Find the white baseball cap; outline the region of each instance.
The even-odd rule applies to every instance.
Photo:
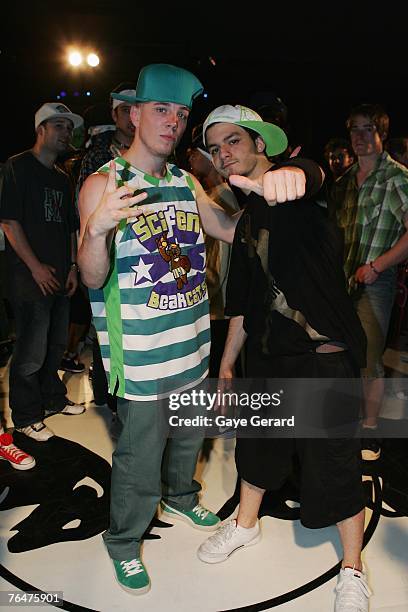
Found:
[[[80,127],[83,123],[83,118],[80,116],[71,112],[69,108],[63,104],[59,103],[44,103],[38,110],[35,114],[35,130],[43,122],[49,119],[56,117],[62,118],[66,118],[72,121],[74,128]]]
[[[118,92],[118,94],[123,95],[130,97],[135,97],[136,95],[136,90],[134,89],[125,89]],[[115,99],[112,97],[112,109],[114,109],[118,106],[122,104],[129,104],[129,102],[123,101],[125,100]]]
[[[228,123],[240,126],[244,128],[250,129],[260,135],[266,145],[266,154],[270,157],[276,155],[285,151],[288,145],[287,137],[284,131],[279,127],[271,123],[264,122],[259,114],[252,110],[242,105],[224,105],[218,107],[211,112],[206,119],[203,125],[203,141],[206,147],[206,131],[213,123]]]

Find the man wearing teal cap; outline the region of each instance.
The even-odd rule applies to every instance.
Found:
[[[210,326],[205,271],[205,252],[203,230],[215,238],[232,242],[237,217],[231,218],[207,196],[198,181],[188,173],[166,162],[183,136],[193,101],[203,90],[200,81],[187,70],[167,64],[154,64],[142,68],[134,96],[113,95],[119,99],[132,103],[131,119],[135,127],[134,140],[127,152],[104,166],[86,180],[79,197],[81,221],[79,263],[83,281],[90,289],[92,309],[111,392],[118,396],[118,414],[123,427],[113,458],[110,526],[104,539],[115,568],[117,580],[124,589],[139,594],[150,590],[150,579],[140,558],[140,542],[160,502],[164,513],[200,529],[213,530],[219,523],[219,518],[198,503],[199,485],[194,479],[197,458],[202,444],[202,436],[167,438],[169,423],[159,401],[172,394],[195,387],[207,376],[210,345]],[[306,178],[302,169],[294,167],[269,173],[254,186],[271,202],[293,200],[304,194]]]

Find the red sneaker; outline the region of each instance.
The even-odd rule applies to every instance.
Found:
[[[4,433],[0,435],[0,459],[8,460],[12,467],[18,470],[27,470],[33,468],[36,463],[34,458],[14,445],[12,435],[8,433]]]

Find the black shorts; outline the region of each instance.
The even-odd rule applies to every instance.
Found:
[[[297,461],[300,468],[300,511],[302,524],[310,528],[318,528],[327,527],[354,515],[365,507],[363,491],[359,440],[344,438],[339,439],[323,438],[316,439],[254,438],[239,437],[236,444],[235,459],[239,476],[249,483],[272,492],[280,489],[292,472]],[[356,378],[358,374],[350,359],[348,352],[325,354],[312,352],[307,354],[280,358],[269,362],[268,375],[271,378]]]

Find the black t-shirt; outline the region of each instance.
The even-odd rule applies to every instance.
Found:
[[[15,220],[20,223],[30,246],[40,262],[53,266],[56,270],[55,274],[63,292],[71,261],[71,233],[78,229],[73,204],[70,182],[67,176],[58,168],[49,169],[40,162],[29,150],[9,159],[3,169],[0,192],[0,219]],[[12,296],[20,299],[31,300],[40,298],[42,294],[29,269],[6,240],[6,256],[9,285]]]
[[[316,192],[316,185],[308,184],[304,199],[269,207],[262,197],[252,193],[246,196],[242,191],[239,195],[241,205],[245,204],[245,210],[237,225],[234,240],[227,289],[226,314],[230,316],[244,315],[244,328],[248,336],[248,358],[252,360],[252,370],[256,362],[265,366],[265,360],[279,356],[301,354],[314,349],[319,342],[306,332],[304,319],[320,335],[347,345],[357,366],[364,367],[366,356],[366,338],[347,291],[342,265],[341,239],[337,229],[327,218],[325,212],[309,198]]]

